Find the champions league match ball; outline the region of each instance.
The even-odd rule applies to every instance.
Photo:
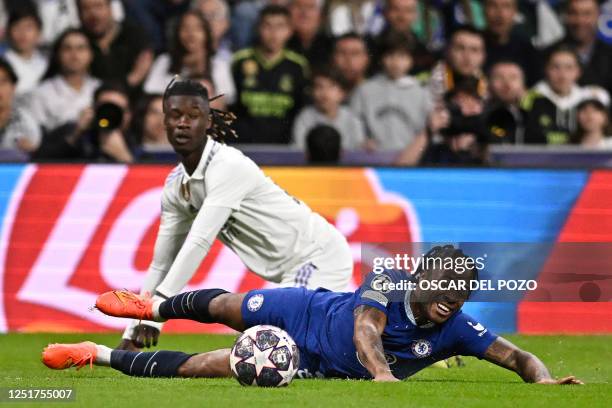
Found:
[[[293,339],[284,331],[278,327],[266,325],[260,325],[249,328],[240,335],[231,350],[230,365],[233,375],[242,386],[279,387],[288,385],[296,374],[299,367],[299,351]]]

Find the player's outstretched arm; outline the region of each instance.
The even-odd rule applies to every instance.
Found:
[[[356,347],[359,359],[374,378],[374,381],[387,382],[399,380],[393,376],[385,357],[381,336],[387,321],[387,317],[383,312],[376,308],[370,306],[362,305],[355,308],[354,314],[355,320],[353,341]]]
[[[517,373],[524,381],[529,383],[552,384],[582,384],[584,383],[573,376],[569,376],[558,379],[553,378],[544,364],[539,358],[532,354],[519,348],[504,338],[498,337],[486,350],[484,358],[488,361]]]

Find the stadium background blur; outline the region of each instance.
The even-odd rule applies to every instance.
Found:
[[[121,329],[123,322],[89,311],[98,293],[114,288],[138,289],[150,261],[159,217],[159,200],[165,177],[177,160],[164,135],[161,95],[174,73],[203,82],[213,95],[224,94],[213,106],[237,112],[238,139],[229,141],[255,160],[278,184],[330,220],[349,240],[355,259],[355,287],[360,281],[361,245],[373,242],[612,242],[612,171],[612,143],[609,120],[612,85],[612,2],[531,0],[441,1],[394,0],[384,1],[62,0],[4,0],[0,9],[2,56],[0,63],[0,162],[0,241],[0,332],[94,332]],[[575,299],[567,303],[469,304],[466,309],[496,331],[526,333],[612,333],[612,296],[608,283],[586,294],[576,282]],[[219,287],[240,291],[270,285],[249,272],[235,256],[217,242],[189,287]],[[272,11],[270,26],[284,22],[283,11],[286,6],[292,31],[275,56],[256,28],[261,10]],[[166,330],[188,332],[219,329],[174,321]],[[600,252],[597,272],[610,280],[607,253]],[[555,252],[541,254],[543,262],[555,263]],[[570,271],[593,273],[593,266]],[[283,29],[267,27],[281,37]],[[586,301],[599,301],[597,309]]]

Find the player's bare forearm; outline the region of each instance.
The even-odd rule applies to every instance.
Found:
[[[381,336],[386,323],[386,315],[376,308],[363,305],[356,308],[354,312],[355,319],[354,334],[354,341],[360,361],[365,366],[376,381],[397,381],[392,374],[385,357]]]
[[[530,383],[553,384],[582,384],[582,382],[574,377],[570,376],[559,379],[553,378],[544,363],[535,355],[526,351],[522,350],[504,338],[498,337],[489,347],[485,353],[485,359],[500,366],[516,372],[524,381]]]

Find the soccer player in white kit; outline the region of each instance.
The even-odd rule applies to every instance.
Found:
[[[278,283],[282,286],[322,287],[334,291],[347,291],[353,269],[352,255],[345,237],[323,218],[303,203],[287,193],[266,176],[258,166],[238,150],[222,143],[223,138],[232,131],[229,126],[234,115],[210,109],[207,90],[195,81],[177,80],[170,84],[164,96],[164,121],[169,141],[182,160],[171,172],[165,182],[162,198],[161,221],[155,245],[153,259],[146,276],[141,292],[160,298],[168,298],[180,293],[195,273],[216,238],[235,252],[248,268],[265,280]],[[125,330],[120,348],[131,349],[156,344],[161,327],[159,323],[133,320]]]

